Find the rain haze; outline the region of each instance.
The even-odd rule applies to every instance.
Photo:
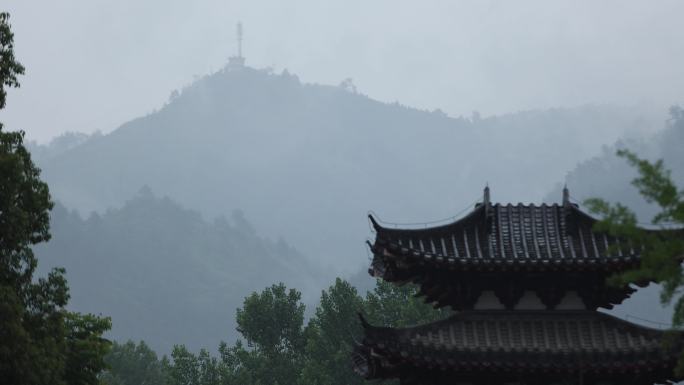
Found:
[[[533,109],[576,106],[591,103],[610,103],[629,107],[642,104],[660,110],[681,101],[684,82],[679,70],[684,67],[684,47],[680,40],[680,15],[684,8],[680,1],[583,1],[561,2],[535,1],[294,1],[198,1],[189,6],[185,1],[101,1],[71,0],[56,2],[24,2],[8,0],[5,6],[12,13],[18,52],[28,70],[21,89],[12,91],[12,108],[2,113],[6,122],[27,131],[29,138],[44,142],[65,131],[110,132],[124,122],[160,107],[172,91],[222,67],[236,50],[235,25],[240,20],[245,26],[245,54],[248,66],[290,70],[304,81],[335,85],[350,77],[358,89],[372,98],[431,110],[438,108],[452,116],[469,115],[475,110],[484,116]]]
[[[633,278],[617,288],[606,284],[608,275],[634,267],[651,255],[625,234],[601,233],[595,227],[602,206],[591,198],[621,203],[633,210],[637,226],[668,231],[653,233],[668,241],[684,223],[683,203],[665,214],[657,199],[647,199],[632,182],[641,175],[622,152],[665,166],[677,199],[684,200],[684,48],[681,23],[683,1],[327,1],[102,0],[4,1],[0,12],[9,12],[15,58],[26,68],[17,89],[5,80],[9,60],[0,62],[8,102],[0,111],[0,140],[11,131],[24,130],[24,143],[55,203],[48,216],[34,215],[49,223],[51,240],[25,246],[39,263],[33,281],[62,266],[69,288],[68,311],[111,317],[112,325],[99,332],[114,342],[97,379],[109,385],[251,384],[358,385],[375,376],[399,377],[402,384],[413,384],[398,367],[416,358],[391,357],[364,334],[381,325],[385,338],[400,328],[422,325],[399,332],[449,336],[489,310],[499,314],[477,325],[517,325],[518,310],[530,311],[528,331],[510,331],[511,335],[538,335],[537,322],[550,322],[543,328],[601,325],[568,338],[582,349],[591,343],[601,350],[615,341],[594,341],[612,327],[629,344],[660,336],[684,311],[660,301],[663,277]],[[583,384],[648,384],[676,377],[647,377],[661,371],[642,370],[643,377],[583,377],[584,369],[571,368]],[[0,253],[5,252],[3,218],[15,208],[0,206]],[[634,357],[646,363],[645,348],[635,347]],[[0,177],[12,180],[11,167],[0,167]],[[499,379],[497,383],[524,385],[527,381]],[[420,372],[437,383],[443,380],[432,372]],[[550,377],[544,383],[575,384]],[[17,147],[0,146],[0,151],[19,151]],[[7,31],[3,13],[0,33]]]

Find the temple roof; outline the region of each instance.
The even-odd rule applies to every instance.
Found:
[[[493,204],[488,201],[488,190],[486,190],[484,202],[479,204],[465,217],[445,225],[418,229],[399,229],[382,226],[374,217],[370,216],[377,237],[371,247],[375,257],[370,271],[372,275],[395,281],[391,275],[403,269],[412,269],[414,265],[453,270],[526,270],[530,271],[561,270],[603,270],[612,272],[634,267],[639,263],[639,249],[606,234],[595,233],[592,229],[597,220],[582,211],[575,205],[566,200],[561,204],[515,204]]]
[[[356,348],[354,355],[354,370],[366,378],[393,378],[409,371],[421,370],[462,373],[523,371],[528,372],[543,371],[574,372],[580,370],[588,373],[611,372],[642,372],[657,369],[669,374],[676,363],[677,351],[672,344],[669,349],[664,348],[664,331],[638,326],[603,313],[591,311],[518,311],[493,310],[461,312],[445,320],[417,327],[398,329],[371,326],[364,321],[365,336],[362,344]]]

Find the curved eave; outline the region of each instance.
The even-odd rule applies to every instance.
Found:
[[[504,270],[517,269],[530,271],[552,269],[606,270],[616,272],[636,267],[640,262],[639,250],[616,238],[604,233],[597,233],[592,230],[597,220],[583,212],[574,205],[497,205],[480,205],[464,218],[446,225],[419,229],[392,229],[383,227],[370,215],[370,219],[377,233],[374,242],[369,244],[375,258],[371,270],[381,272],[391,270],[393,266],[379,266],[391,261],[403,265],[404,270],[425,266],[455,270]],[[618,247],[618,252],[609,251],[611,247]],[[534,219],[541,214],[541,219]]]
[[[376,238],[386,235],[405,234],[415,235],[437,233],[447,233],[470,222],[472,219],[484,214],[485,209],[485,205],[479,204],[467,215],[452,222],[442,225],[429,227],[411,228],[399,228],[383,227],[371,214],[367,215],[377,235]]]
[[[495,370],[499,371],[522,370],[529,372],[552,370],[563,371],[577,371],[580,367],[585,371],[606,372],[615,371],[636,372],[655,368],[671,370],[676,363],[680,341],[666,349],[661,346],[665,332],[633,324],[606,314],[591,312],[563,311],[481,311],[461,313],[441,321],[409,328],[394,329],[364,325],[365,338],[354,354],[364,355],[365,371],[363,375],[367,378],[391,378],[405,369],[415,368],[478,372],[484,370]],[[532,337],[521,334],[518,346],[497,345],[498,337],[488,343],[486,335],[498,335],[501,329],[476,333],[462,339],[467,346],[453,346],[454,341],[444,342],[439,336],[452,335],[469,324],[485,327],[493,322],[498,329],[503,325],[520,325],[515,322],[527,322],[527,328],[546,322],[564,322],[565,318],[582,326],[575,332],[586,338],[597,338],[603,341],[587,345],[584,341],[546,345],[547,337]],[[560,326],[545,326],[542,330],[552,333],[548,338],[558,338],[558,331],[552,332]],[[610,346],[616,335],[621,335],[620,341]],[[513,326],[509,334],[520,331]],[[542,341],[539,347],[532,341]]]
[[[485,218],[486,210],[494,210],[494,206],[530,207],[519,202],[517,205],[491,204],[479,204],[467,215],[452,222],[443,225],[427,227],[411,228],[395,228],[383,226],[373,215],[369,214],[368,217],[372,226],[376,233],[376,241],[394,237],[400,235],[414,236],[419,237],[424,235],[441,234],[447,234],[452,232],[457,229],[472,225],[473,220]],[[567,217],[574,216],[578,221],[591,228],[596,223],[602,220],[593,216],[581,210],[578,205],[572,204],[567,204],[562,206],[556,204],[550,205],[544,204],[536,207],[540,208],[543,207],[547,208],[560,207],[567,212]],[[643,231],[657,233],[672,233],[680,236],[684,236],[684,227],[676,229],[655,229],[639,228]]]

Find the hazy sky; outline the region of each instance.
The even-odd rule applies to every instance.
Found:
[[[247,64],[257,67],[271,66],[278,72],[286,68],[307,82],[338,84],[345,78],[352,78],[359,91],[377,99],[431,109],[440,108],[452,115],[469,115],[475,109],[486,115],[529,109],[596,103],[630,105],[647,102],[659,108],[684,101],[684,38],[681,17],[684,12],[684,1],[547,1],[512,1],[290,0],[198,1],[162,0],[71,0],[49,1],[3,0],[2,9],[11,11],[17,57],[28,67],[20,90],[12,91],[0,119],[11,129],[26,129],[29,138],[43,142],[64,131],[108,132],[129,119],[145,114],[164,104],[172,90],[183,87],[195,77],[220,68],[235,50],[235,24],[239,19],[244,23]]]

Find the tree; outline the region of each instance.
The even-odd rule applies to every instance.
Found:
[[[623,239],[631,245],[639,245],[641,249],[641,262],[639,268],[611,277],[611,283],[618,285],[625,285],[633,282],[653,280],[662,284],[661,300],[664,305],[675,301],[672,323],[676,329],[684,325],[684,276],[682,268],[684,257],[684,190],[679,189],[672,179],[670,170],[666,169],[662,160],[654,162],[639,158],[636,154],[627,150],[619,150],[617,155],[626,159],[628,163],[637,169],[639,175],[632,182],[647,202],[656,204],[659,210],[652,220],[652,224],[661,226],[658,230],[647,230],[638,226],[637,217],[631,209],[619,203],[610,203],[599,198],[590,199],[585,202],[592,212],[600,215],[604,218],[596,224],[595,230]],[[681,356],[677,369],[680,374],[684,374],[684,355]]]
[[[363,380],[353,372],[350,363],[350,356],[355,344],[363,337],[358,315],[359,311],[365,313],[371,323],[384,326],[403,327],[425,323],[444,318],[451,313],[447,310],[436,310],[415,296],[416,288],[412,285],[397,286],[382,280],[377,280],[375,289],[367,294],[365,301],[350,284],[338,278],[327,291],[323,291],[315,315],[309,322],[307,329],[306,359],[299,384],[313,385],[332,384],[362,384]]]
[[[225,379],[224,384],[248,385],[253,384],[261,384],[262,373],[265,372],[263,368],[267,363],[264,356],[254,349],[245,349],[241,341],[237,340],[234,346],[230,347],[223,341],[219,346],[219,352]],[[271,382],[278,382],[278,378],[272,378]]]
[[[237,310],[237,328],[247,341],[247,346],[253,349],[258,358],[259,366],[251,362],[254,372],[256,383],[265,384],[272,383],[275,378],[280,385],[296,384],[303,361],[305,338],[303,325],[305,307],[301,302],[301,293],[293,289],[289,290],[281,283],[267,288],[260,293],[253,293],[245,299],[243,307]],[[250,357],[245,352],[235,351],[236,356]]]
[[[28,383],[60,383],[64,362],[58,358],[64,347],[63,313],[58,310],[66,304],[68,293],[62,271],[56,270],[49,274],[48,278],[33,282],[33,276],[37,263],[30,246],[49,239],[49,211],[52,206],[46,184],[39,179],[39,171],[32,162],[29,154],[23,145],[24,134],[20,132],[3,132],[0,124],[0,335],[0,377],[9,383],[17,384]],[[23,73],[23,66],[15,60],[13,50],[13,37],[8,20],[8,13],[0,13],[0,109],[6,105],[7,87],[19,87],[17,76]]]
[[[49,212],[53,205],[47,185],[40,179],[40,170],[36,167],[23,143],[24,132],[4,132],[0,123],[0,378],[7,384],[97,384],[97,374],[102,367],[102,358],[109,343],[101,338],[102,333],[109,328],[109,320],[69,313],[64,308],[69,298],[68,288],[63,269],[53,269],[46,278],[33,279],[37,263],[31,246],[50,240],[49,225]],[[19,87],[17,76],[23,73],[24,67],[14,59],[13,38],[7,13],[0,13],[0,110],[6,105],[7,87]]]
[[[128,341],[123,344],[113,342],[110,352],[106,355],[105,359],[108,369],[100,377],[103,383],[110,385],[163,385],[167,384],[163,365],[153,350],[142,340],[137,344],[132,341]]]
[[[89,314],[83,314],[68,312],[65,315],[66,343],[66,363],[64,377],[65,382],[70,385],[86,385],[99,383],[98,376],[106,368],[105,357],[111,347],[111,342],[101,336],[111,328],[111,319],[99,317]]]
[[[322,292],[319,304],[315,311],[315,315],[309,322],[307,330],[306,358],[300,381],[301,384],[320,385],[342,385],[363,384],[363,379],[353,372],[350,362],[350,357],[356,340],[360,339],[362,334],[358,314],[363,309],[363,298],[359,296],[356,289],[344,280],[337,278],[334,284]]]
[[[211,356],[207,350],[201,349],[198,355],[188,351],[184,345],[175,345],[171,355],[173,361],[166,364],[165,370],[168,374],[169,380],[169,385],[214,385],[231,384],[229,373],[224,366],[223,363],[216,358]]]
[[[197,355],[182,345],[175,345],[170,358],[164,357],[160,360],[142,341],[138,346],[131,341],[121,345],[115,343],[105,362],[111,367],[100,378],[107,385],[161,384],[172,385],[361,385],[365,381],[352,371],[350,359],[353,348],[363,335],[358,313],[366,312],[373,323],[387,325],[410,326],[446,317],[451,312],[444,310],[436,310],[415,297],[416,287],[409,285],[400,288],[378,279],[374,291],[364,300],[353,286],[338,277],[332,286],[323,291],[314,315],[304,328],[304,306],[301,302],[301,294],[281,283],[253,293],[245,298],[242,308],[237,309],[237,323],[246,345],[239,339],[232,347],[221,341],[218,350],[220,355],[216,358],[203,348]],[[381,384],[394,384],[394,381],[386,381]]]
[[[369,321],[372,324],[390,327],[408,327],[443,319],[450,315],[451,311],[445,308],[435,309],[431,305],[426,303],[420,298],[416,296],[417,290],[415,286],[408,284],[401,286],[390,283],[382,280],[378,280],[375,289],[367,294],[366,298],[365,311]]]
[[[18,76],[24,73],[24,66],[14,58],[13,43],[14,35],[11,29],[9,22],[10,15],[4,11],[0,15],[0,109],[4,108],[6,104],[6,97],[7,93],[5,87],[19,87]]]

